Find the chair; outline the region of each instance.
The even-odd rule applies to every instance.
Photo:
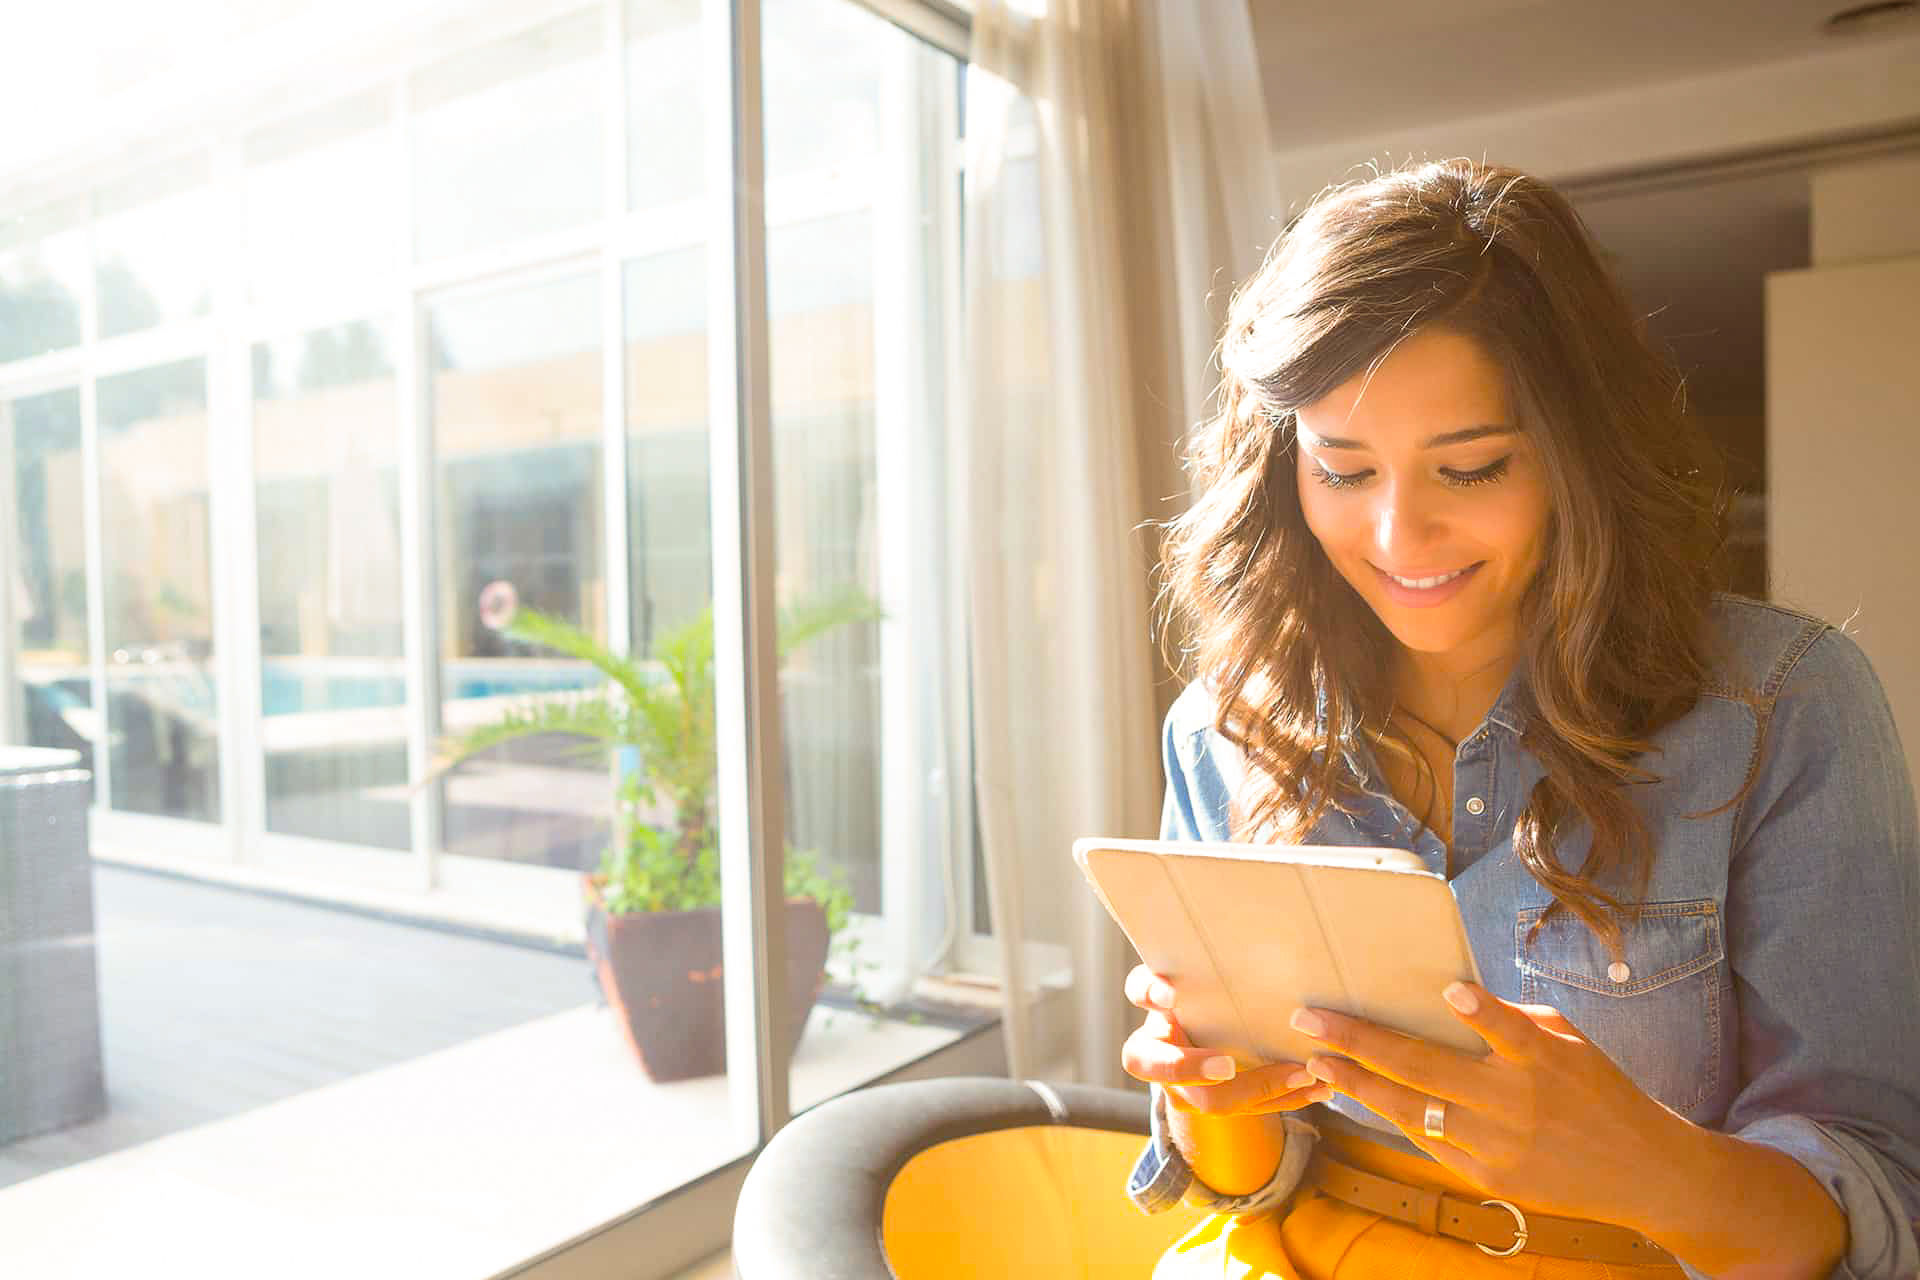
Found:
[[[1089,1086],[962,1077],[879,1086],[844,1096],[804,1112],[775,1137],[748,1173],[736,1212],[731,1256],[739,1280],[923,1280],[928,1277],[1148,1277],[1161,1253],[1199,1217],[1187,1207],[1148,1217],[1124,1195],[1125,1178],[1147,1134],[1147,1103],[1144,1094]]]

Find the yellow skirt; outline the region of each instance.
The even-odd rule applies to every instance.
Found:
[[[1470,1243],[1431,1235],[1316,1192],[1296,1197],[1290,1210],[1241,1219],[1220,1215],[1206,1217],[1165,1252],[1153,1274],[1156,1280],[1198,1280],[1202,1277],[1235,1280],[1385,1280],[1419,1277],[1423,1280],[1604,1280],[1673,1280],[1685,1274],[1674,1265],[1617,1265],[1522,1254],[1505,1258],[1490,1257]],[[1346,1163],[1395,1180],[1476,1198],[1480,1195],[1454,1173],[1423,1158],[1339,1133],[1322,1138],[1330,1153]]]

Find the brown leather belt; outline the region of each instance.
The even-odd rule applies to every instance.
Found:
[[[1303,1184],[1359,1208],[1411,1226],[1423,1232],[1470,1242],[1494,1257],[1526,1253],[1620,1265],[1677,1265],[1673,1256],[1642,1235],[1629,1229],[1581,1219],[1525,1214],[1502,1200],[1477,1201],[1388,1179],[1337,1161],[1317,1151]]]

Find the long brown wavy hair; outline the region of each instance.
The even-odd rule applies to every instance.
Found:
[[[1684,412],[1683,383],[1672,362],[1654,349],[1567,200],[1544,183],[1511,169],[1455,160],[1390,171],[1323,191],[1279,238],[1262,269],[1236,293],[1218,355],[1223,378],[1219,415],[1193,433],[1185,462],[1202,495],[1166,532],[1162,598],[1183,616],[1188,670],[1214,693],[1217,731],[1243,751],[1249,768],[1233,815],[1235,838],[1300,842],[1331,808],[1352,812],[1358,786],[1343,766],[1342,740],[1391,733],[1419,759],[1390,723],[1396,640],[1329,562],[1304,520],[1295,484],[1295,411],[1380,363],[1398,341],[1427,328],[1476,339],[1502,369],[1517,424],[1536,444],[1549,479],[1550,513],[1543,564],[1520,602],[1522,741],[1546,770],[1513,828],[1515,854],[1554,900],[1541,920],[1571,910],[1619,956],[1623,924],[1639,914],[1656,852],[1627,786],[1657,779],[1646,766],[1653,733],[1691,709],[1709,676],[1708,614],[1725,536],[1718,453]],[[1582,866],[1564,867],[1555,852],[1582,823],[1593,837]]]

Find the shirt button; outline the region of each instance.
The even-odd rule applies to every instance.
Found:
[[[1477,816],[1483,813],[1485,808],[1484,802],[1478,795],[1468,799],[1465,806],[1468,813]]]
[[[1625,963],[1616,961],[1609,966],[1608,975],[1612,982],[1616,984],[1625,984],[1630,980],[1632,975],[1630,967]]]

